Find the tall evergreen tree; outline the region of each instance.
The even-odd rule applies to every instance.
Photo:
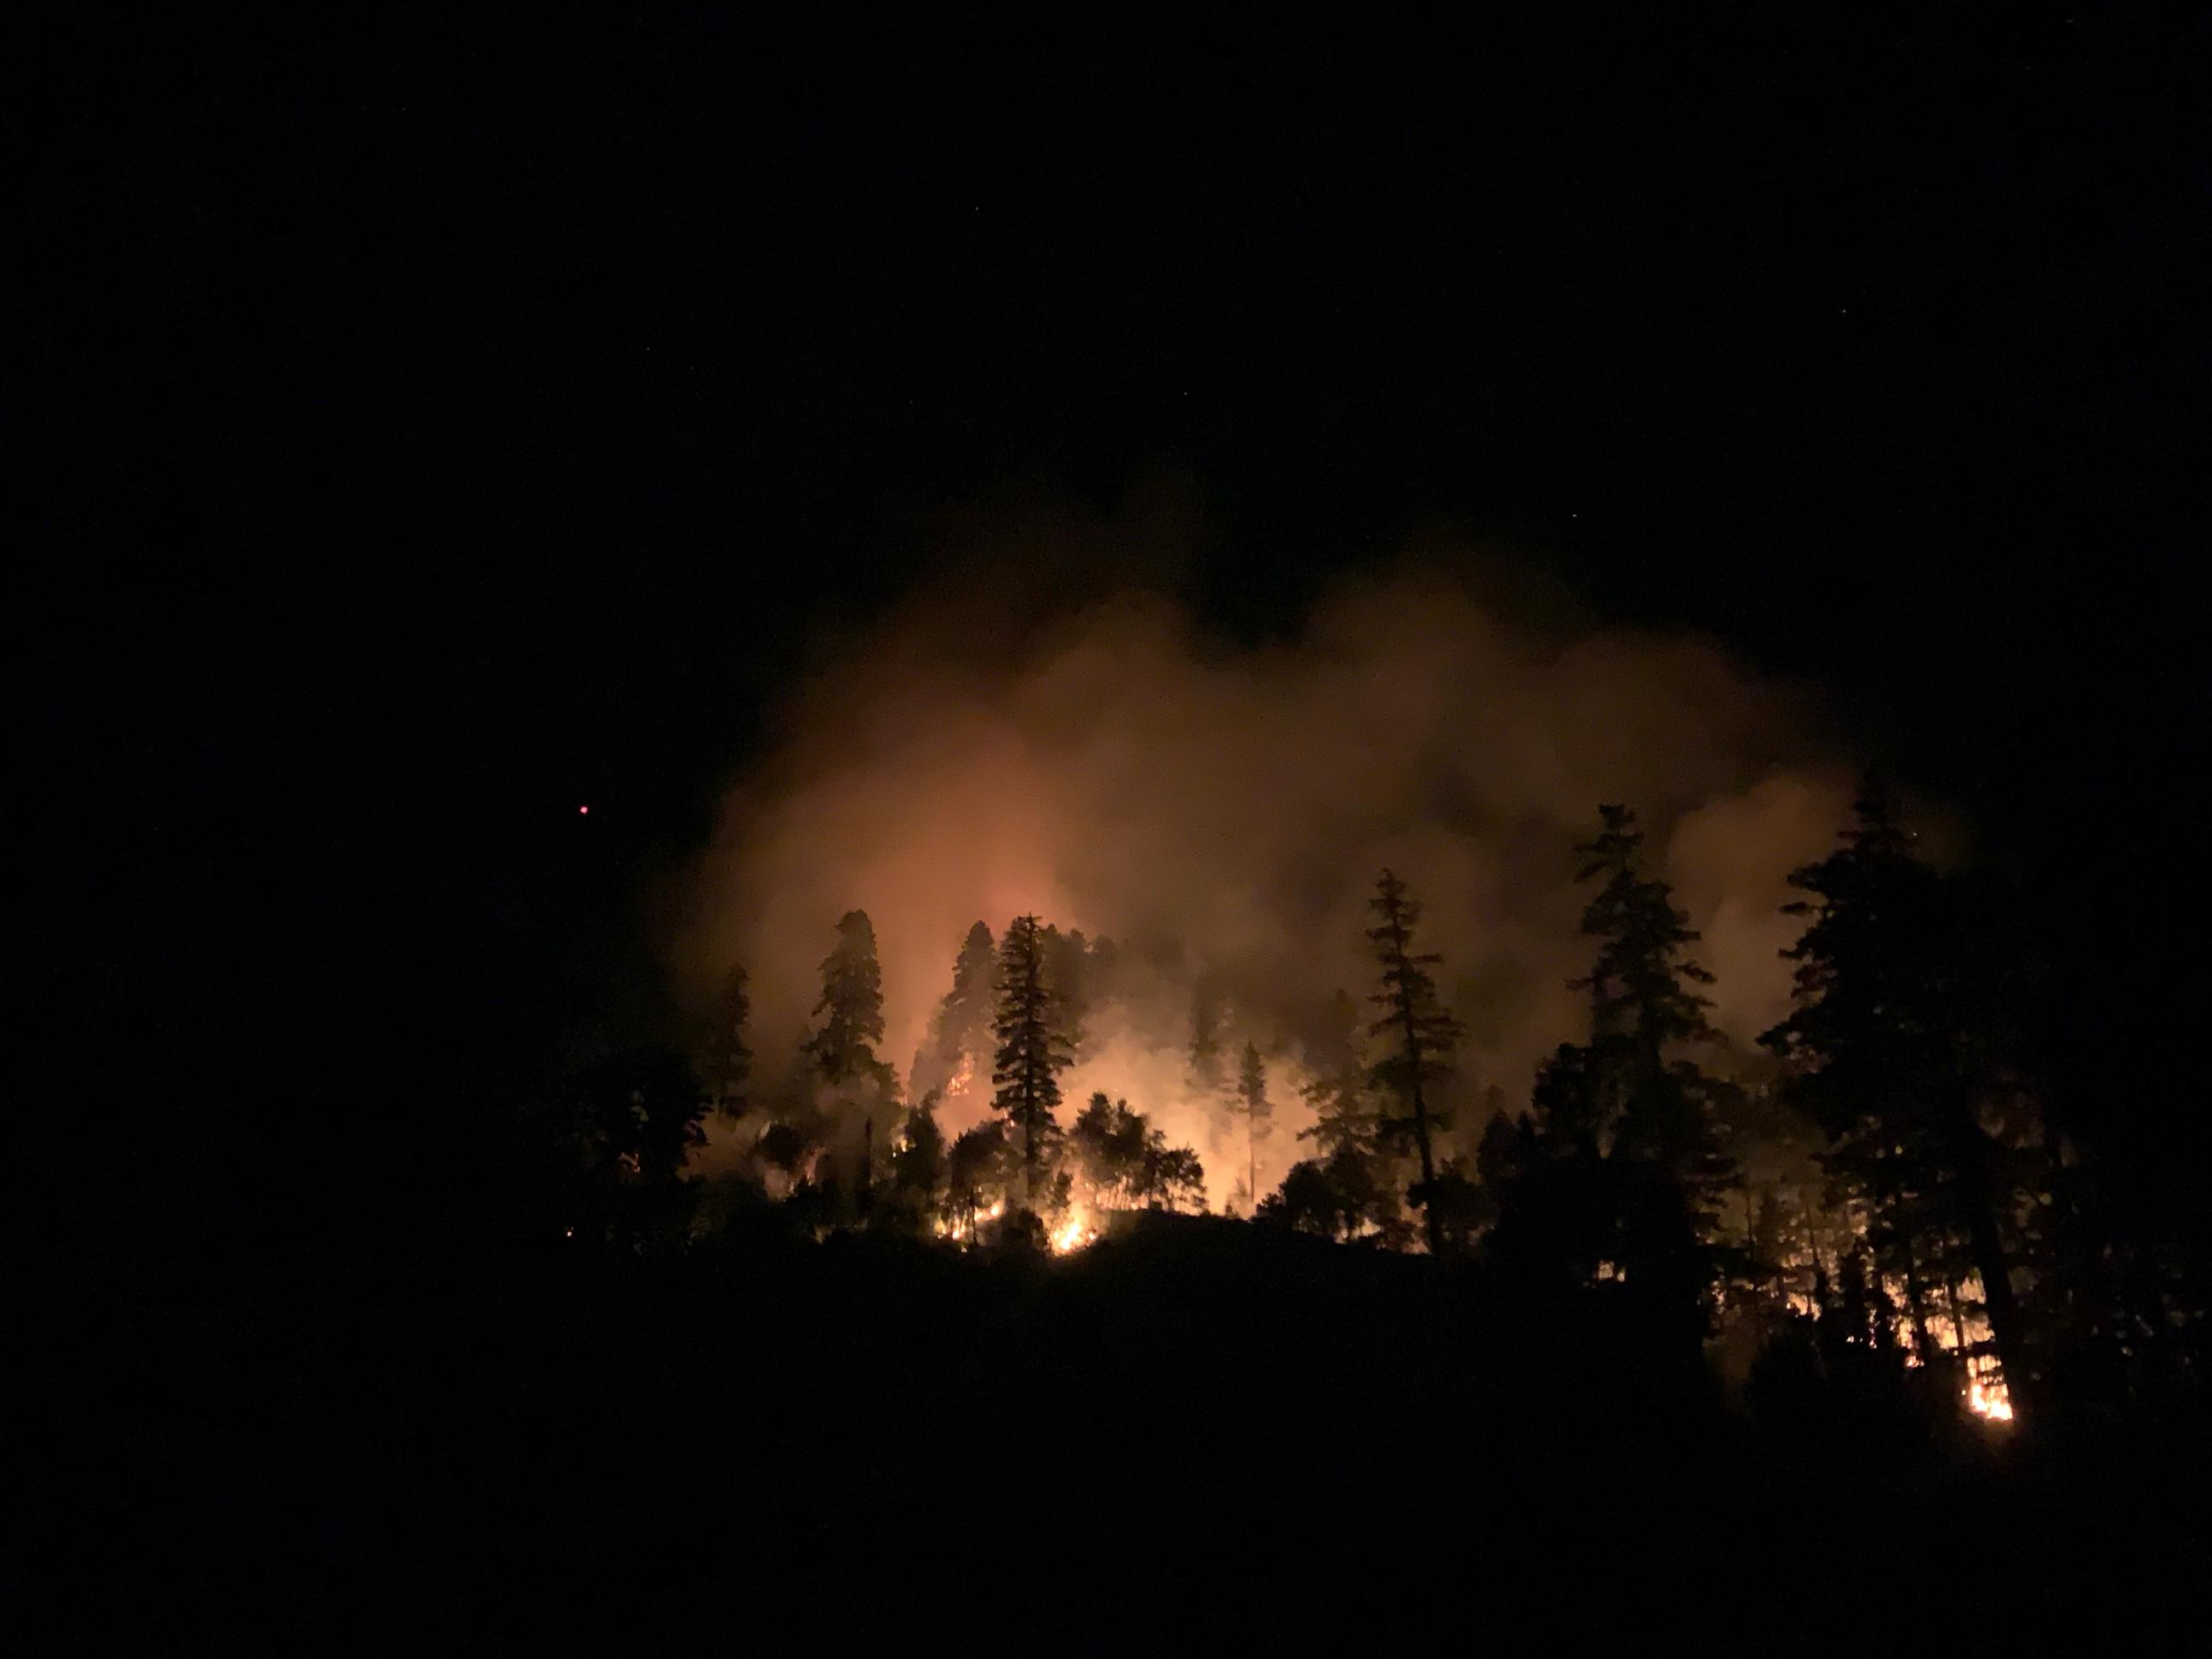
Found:
[[[1234,1109],[1244,1125],[1249,1169],[1246,1189],[1256,1207],[1259,1190],[1256,1185],[1256,1147],[1269,1135],[1273,1108],[1268,1097],[1265,1064],[1255,1043],[1248,1041],[1242,1056]]]
[[[1718,1148],[1712,1083],[1681,1050],[1685,1045],[1719,1041],[1705,1016],[1711,1004],[1695,988],[1712,983],[1711,975],[1686,954],[1699,936],[1674,902],[1668,884],[1643,869],[1641,834],[1632,810],[1611,804],[1601,806],[1600,833],[1577,848],[1585,861],[1577,880],[1602,879],[1582,917],[1580,932],[1600,944],[1590,973],[1569,982],[1589,994],[1590,1036],[1583,1080],[1600,1126],[1613,1128],[1620,1151],[1656,1163],[1674,1176],[1698,1202],[1709,1202],[1728,1170]]]
[[[836,945],[822,963],[822,993],[814,1010],[823,1022],[806,1043],[805,1056],[815,1070],[817,1103],[828,1114],[834,1146],[832,1158],[823,1165],[825,1191],[834,1181],[841,1210],[865,1218],[872,1205],[878,1165],[900,1119],[896,1071],[877,1054],[884,1032],[880,971],[873,929],[865,911],[854,910],[840,919]]]
[[[805,1045],[821,1079],[835,1087],[861,1081],[887,1090],[893,1083],[892,1069],[877,1055],[884,1031],[881,978],[874,931],[866,912],[854,909],[839,920],[837,945],[821,964],[823,989],[814,1011],[823,1022]]]
[[[1073,1060],[1064,1033],[1058,1028],[1047,970],[1043,931],[1037,917],[1032,915],[1015,918],[1000,945],[995,1036],[998,1043],[993,1075],[996,1091],[992,1105],[1018,1138],[1024,1206],[1033,1206],[1038,1193],[1038,1177],[1057,1127],[1054,1112],[1060,1101],[1059,1073]]]
[[[1950,1237],[1960,1239],[1983,1286],[1986,1316],[2015,1408],[2030,1388],[2025,1334],[2002,1231],[2000,1153],[1978,1121],[1978,1067],[1963,993],[1967,983],[1947,882],[1918,856],[1886,783],[1871,773],[1861,783],[1851,823],[1836,850],[1790,878],[1808,896],[1784,908],[1808,919],[1804,933],[1784,955],[1795,964],[1794,1011],[1761,1040],[1791,1063],[1785,1094],[1828,1134],[1830,1168],[1858,1188],[1873,1213],[1876,1248],[1907,1241],[1914,1263],[1941,1277]]]
[[[1431,1135],[1439,1121],[1430,1100],[1433,1086],[1449,1074],[1449,1060],[1463,1034],[1460,1024],[1442,1007],[1429,969],[1441,962],[1441,955],[1416,951],[1413,941],[1421,910],[1401,879],[1385,868],[1369,906],[1378,920],[1366,933],[1380,970],[1380,988],[1369,1000],[1382,1012],[1370,1030],[1389,1045],[1384,1057],[1370,1067],[1370,1080],[1402,1103],[1403,1116],[1382,1121],[1385,1133],[1408,1134],[1419,1156],[1422,1180],[1419,1194],[1430,1249],[1440,1255],[1444,1243],[1441,1221],[1430,1202],[1437,1173]]]
[[[746,1090],[753,1055],[744,1038],[750,1014],[747,972],[742,966],[733,966],[726,978],[714,1024],[705,1049],[702,1082],[712,1106],[724,1118],[734,1119],[743,1115],[748,1106]]]
[[[947,1102],[959,1102],[980,1094],[991,1070],[998,950],[988,926],[978,920],[969,930],[955,957],[951,987],[933,1017],[930,1030],[909,1077],[909,1092],[917,1097],[938,1091]]]
[[[1588,1041],[1561,1044],[1540,1070],[1525,1121],[1486,1135],[1478,1159],[1496,1201],[1492,1258],[1523,1277],[1566,1290],[1626,1279],[1627,1297],[1672,1353],[1694,1352],[1709,1322],[1712,1286],[1727,1258],[1715,1240],[1717,1205],[1730,1168],[1720,1151],[1714,1108],[1720,1091],[1683,1048],[1716,1040],[1698,990],[1711,977],[1686,954],[1697,938],[1665,882],[1644,872],[1641,834],[1627,808],[1604,805],[1596,837],[1576,848],[1583,860],[1577,879],[1599,884],[1582,917],[1581,933],[1598,942],[1591,970],[1567,983],[1590,998]]]

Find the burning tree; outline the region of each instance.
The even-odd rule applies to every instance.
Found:
[[[957,1103],[978,1092],[990,1069],[993,1052],[994,990],[997,969],[997,948],[988,926],[978,920],[964,938],[955,959],[952,985],[933,1017],[929,1035],[916,1057],[909,1079],[909,1091],[917,1097],[939,1090],[946,1102]]]
[[[1980,1280],[1986,1316],[2009,1393],[2025,1389],[2021,1322],[2001,1230],[2000,1153],[1976,1118],[1978,1073],[1972,1053],[1966,974],[1944,878],[1919,859],[1882,781],[1864,779],[1842,846],[1790,878],[1807,897],[1786,908],[1808,919],[1804,934],[1784,955],[1796,964],[1794,1011],[1761,1040],[1791,1064],[1785,1092],[1830,1138],[1824,1162],[1868,1206],[1871,1243],[1905,1269],[1908,1303],[1919,1304],[1936,1279],[1944,1284],[1960,1332],[1955,1281],[1968,1263]]]

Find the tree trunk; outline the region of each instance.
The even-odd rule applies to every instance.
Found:
[[[1918,1271],[1916,1257],[1909,1240],[1905,1242],[1905,1283],[1916,1349],[1923,1367],[1932,1364],[1934,1345],[1927,1325],[1924,1291]]]
[[[1961,1105],[1954,1126],[1971,1257],[1983,1284],[1985,1313],[2014,1418],[2025,1420],[2032,1386],[2021,1311],[2013,1291],[1988,1170],[1988,1145],[1980,1129]]]
[[[1424,1222],[1429,1250],[1433,1256],[1443,1254],[1441,1228],[1433,1206],[1434,1168],[1421,1076],[1424,1061],[1410,999],[1402,1004],[1401,1015],[1405,1029],[1413,1123],[1422,1173]]]
[[[1036,1103],[1030,1091],[1026,1090],[1023,1107],[1023,1176],[1022,1207],[1025,1210],[1033,1210],[1034,1171],[1036,1158]]]

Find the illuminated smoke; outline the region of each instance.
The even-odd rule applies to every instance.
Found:
[[[1821,741],[1802,693],[1757,678],[1707,642],[1567,621],[1499,599],[1498,580],[1444,577],[1435,562],[1344,584],[1316,604],[1293,641],[1243,648],[1206,636],[1170,600],[1091,581],[1087,599],[1038,603],[1036,582],[1109,564],[1139,531],[1049,516],[971,528],[982,554],[878,624],[824,645],[779,717],[769,752],[728,794],[714,842],[693,875],[676,957],[679,981],[700,997],[733,959],[752,968],[760,1074],[771,1076],[817,994],[815,971],[842,912],[864,907],[881,943],[889,1033],[884,1056],[905,1071],[972,921],[999,930],[1022,911],[1121,943],[1133,993],[1093,1022],[1087,1062],[1067,1079],[1068,1115],[1095,1087],[1127,1098],[1204,1152],[1217,1206],[1242,1159],[1179,1101],[1193,981],[1202,972],[1228,1000],[1232,1054],[1248,1036],[1267,1054],[1279,1121],[1263,1153],[1263,1190],[1297,1154],[1299,1045],[1331,990],[1368,991],[1364,904],[1383,864],[1405,874],[1425,907],[1425,943],[1446,955],[1443,988],[1471,1033],[1455,1089],[1463,1135],[1478,1126],[1486,1087],[1522,1100],[1536,1059],[1579,1030],[1580,1006],[1564,982],[1584,965],[1572,852],[1603,800],[1631,803],[1704,939],[1721,1029],[1744,1043],[1780,1013],[1788,993],[1784,876],[1827,847],[1849,801],[1849,766]]]

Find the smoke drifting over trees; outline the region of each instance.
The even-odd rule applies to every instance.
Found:
[[[882,961],[885,1055],[927,1055],[926,1087],[945,1083],[938,1040],[955,960],[978,921],[998,932],[1020,914],[1116,945],[1106,974],[1093,961],[1071,1100],[1103,1090],[1154,1115],[1174,1139],[1215,1146],[1227,1118],[1190,1097],[1193,1007],[1216,1007],[1225,1058],[1253,1042],[1295,1103],[1327,1060],[1334,994],[1368,984],[1361,945],[1376,869],[1407,871],[1425,901],[1424,943],[1444,957],[1439,996],[1468,1032],[1442,1104],[1471,1152],[1490,1088],[1522,1100],[1542,1057],[1579,1032],[1584,1012],[1567,981],[1589,966],[1566,869],[1600,800],[1632,801],[1646,831],[1646,855],[1701,936],[1715,1027],[1744,1049],[1787,1009],[1787,872],[1821,854],[1848,814],[1850,769],[1822,739],[1811,702],[1695,640],[1601,627],[1413,562],[1326,593],[1291,638],[1247,645],[1210,636],[1180,607],[1133,584],[1086,602],[1010,598],[1000,574],[1060,556],[1093,568],[1148,532],[1028,519],[975,532],[992,557],[817,653],[813,671],[782,709],[769,758],[732,787],[714,842],[690,883],[675,963],[698,1001],[735,961],[752,969],[763,1048],[805,1021],[794,996],[835,919],[858,906],[873,921]],[[1263,1192],[1289,1167],[1305,1117],[1263,1152]],[[974,1095],[945,1125],[955,1135],[981,1115]]]

